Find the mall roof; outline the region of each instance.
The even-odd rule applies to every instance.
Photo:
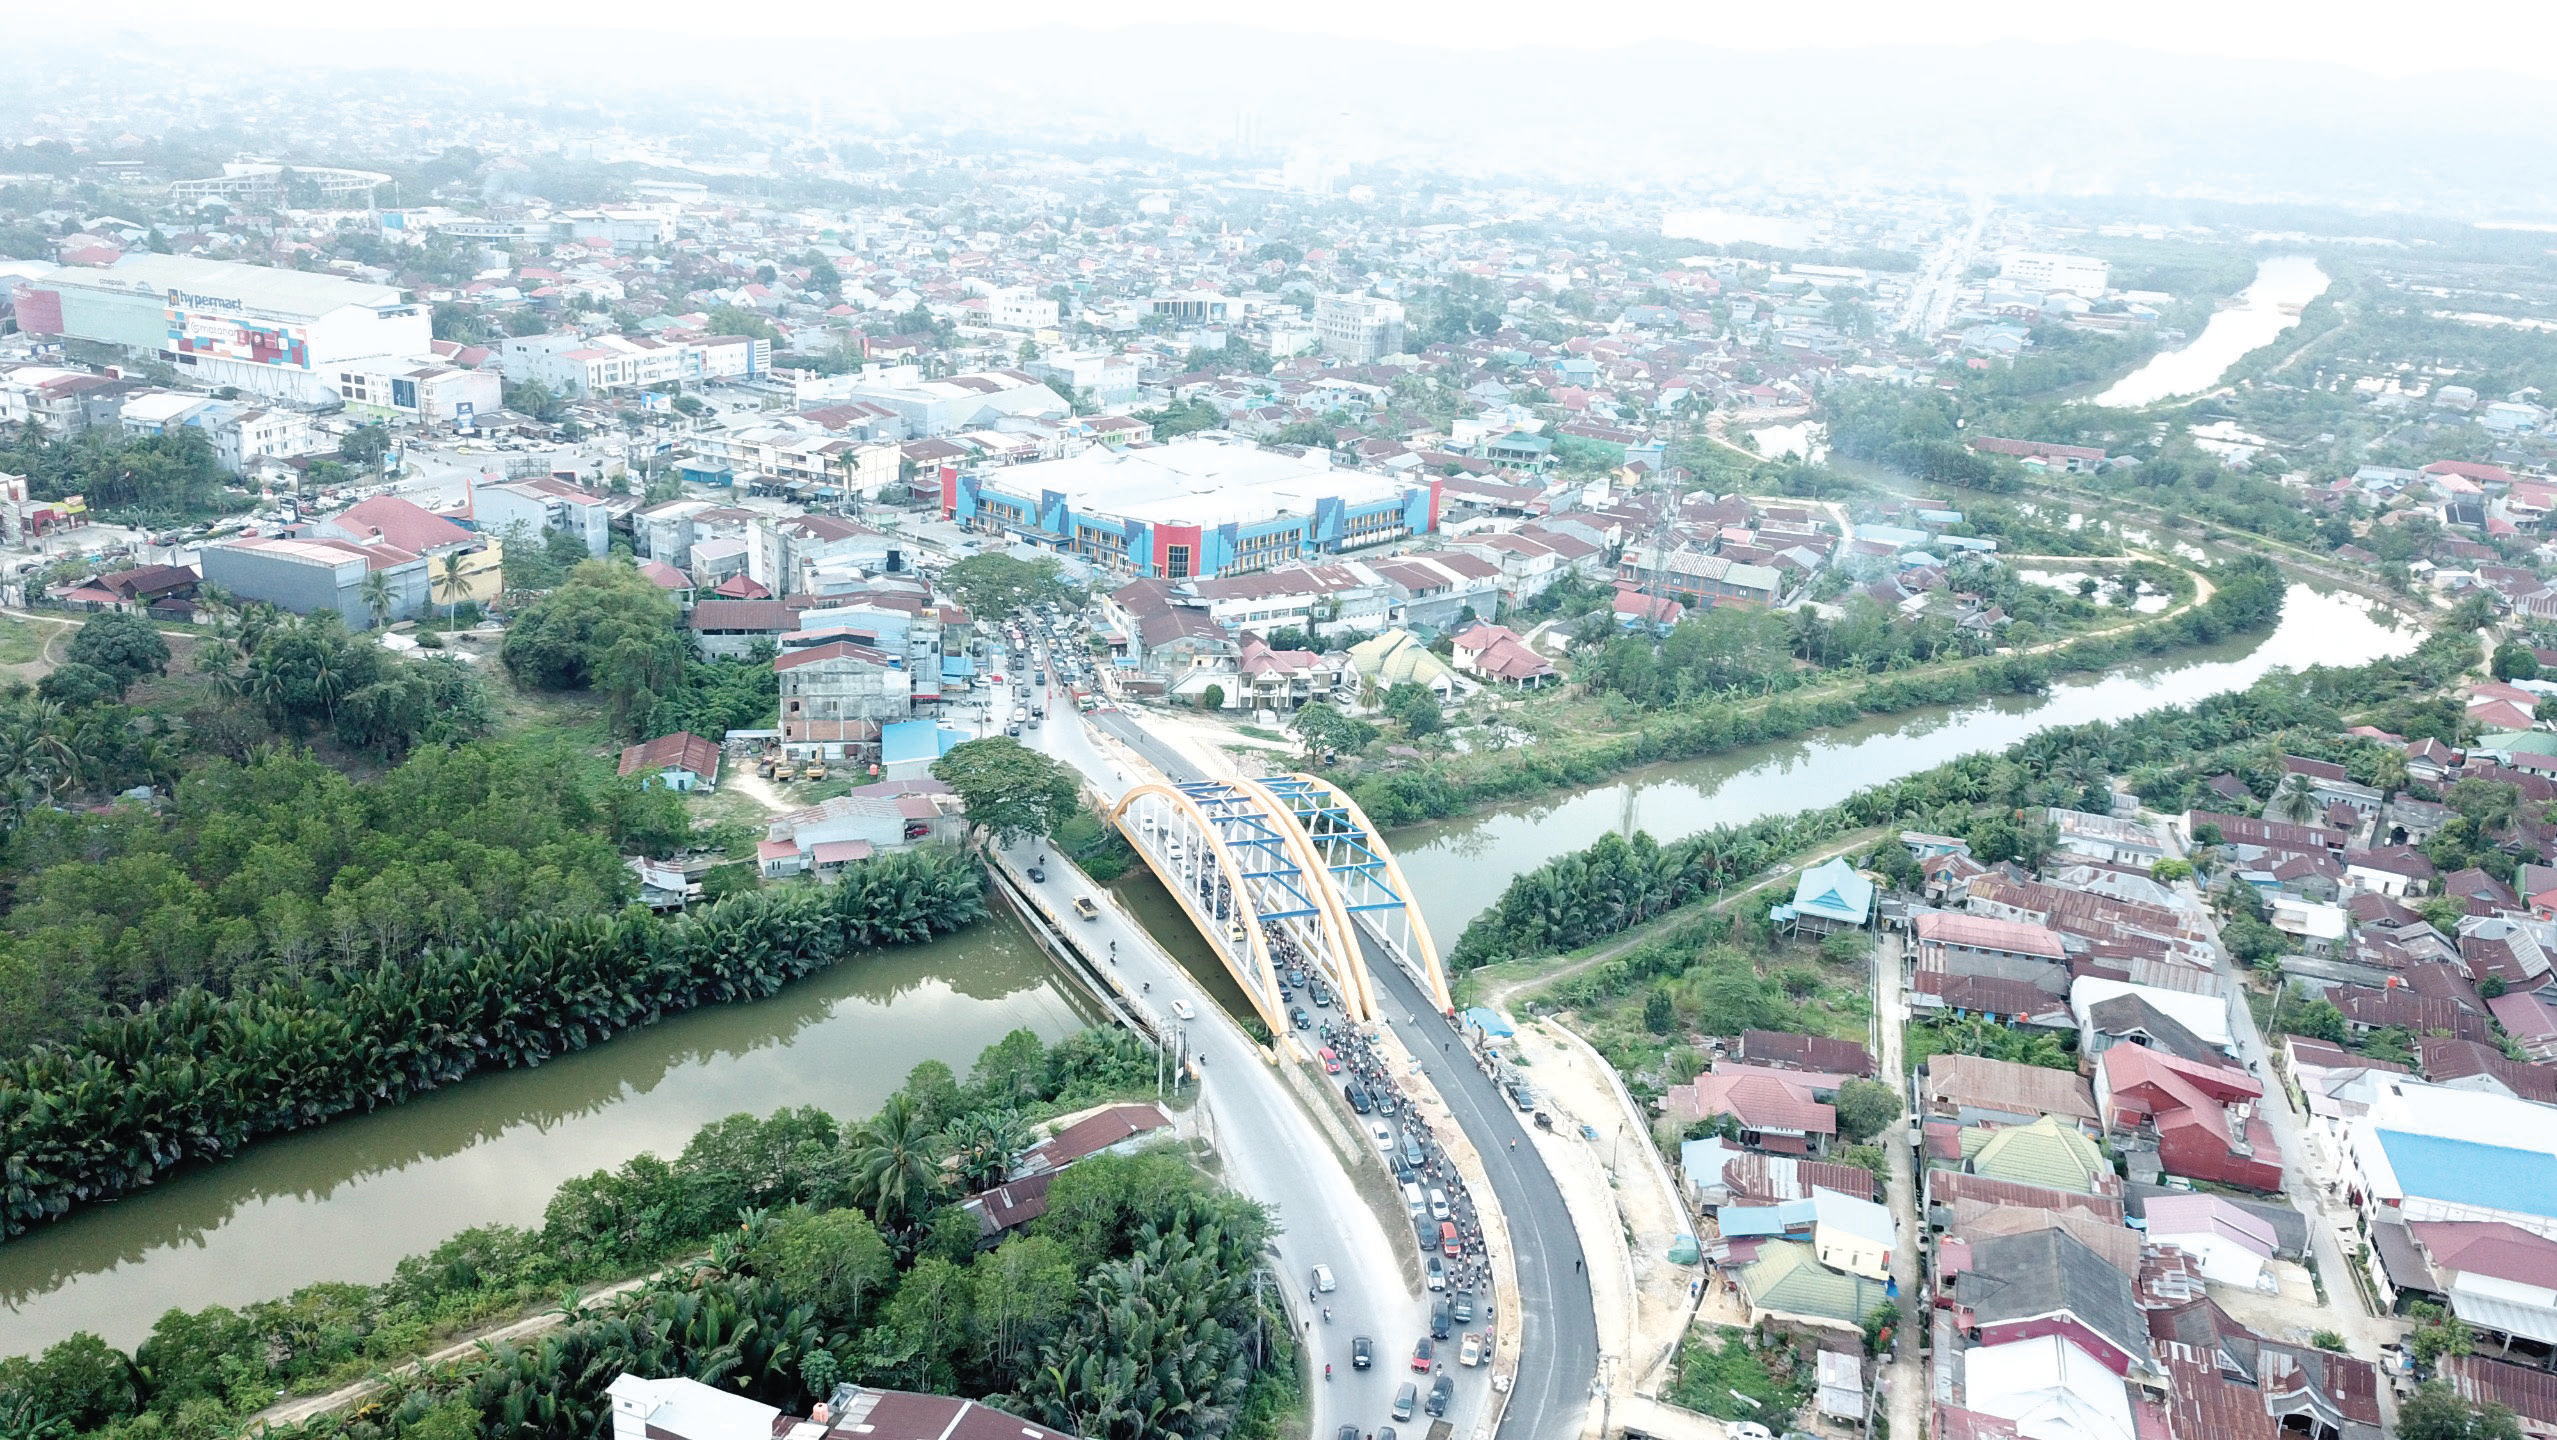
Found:
[[[244,310],[315,319],[349,306],[383,310],[408,303],[405,293],[395,286],[366,283],[332,275],[181,256],[135,253],[104,270],[68,268],[44,277],[41,284],[162,297],[170,290],[227,301]]]
[[[1067,459],[1011,466],[987,476],[984,487],[998,493],[1035,497],[1052,492],[1076,510],[1131,518],[1154,524],[1214,526],[1253,523],[1286,514],[1311,513],[1318,499],[1336,497],[1347,503],[1364,505],[1399,498],[1410,486],[1401,479],[1333,468],[1320,459],[1301,458],[1242,442],[1193,439],[1141,450],[1115,451],[1100,446]]]

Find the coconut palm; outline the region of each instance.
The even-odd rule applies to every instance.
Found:
[[[461,552],[447,552],[442,560],[440,573],[434,582],[438,596],[448,605],[448,628],[454,620],[459,600],[467,594],[467,584],[463,572]]]
[[[2294,823],[2306,823],[2315,816],[2315,806],[2310,778],[2297,772],[2287,775],[2278,787],[2275,795],[2266,808],[2268,814],[2276,814]]]
[[[938,1190],[944,1145],[942,1137],[929,1131],[909,1098],[901,1091],[891,1096],[874,1118],[859,1128],[849,1142],[855,1159],[851,1190],[857,1202],[864,1205],[883,1228],[906,1229],[929,1211]]]
[[[1018,1113],[1008,1109],[985,1109],[963,1116],[952,1128],[947,1138],[957,1151],[960,1176],[970,1189],[983,1189],[1004,1179],[1015,1156],[1029,1144],[1030,1130]]]
[[[373,628],[380,629],[387,623],[393,607],[392,597],[386,572],[374,570],[367,573],[360,587],[360,594],[370,614]]]

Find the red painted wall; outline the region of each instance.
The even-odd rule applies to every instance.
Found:
[[[1981,1344],[2001,1344],[2052,1335],[2066,1338],[2118,1375],[2127,1374],[2131,1360],[2098,1333],[2067,1315],[2056,1315],[1998,1325],[1979,1326]]]
[[[1164,526],[1154,529],[1153,572],[1159,576],[1169,576],[1169,558],[1171,546],[1184,545],[1189,548],[1191,573],[1197,575],[1201,559],[1201,528]]]

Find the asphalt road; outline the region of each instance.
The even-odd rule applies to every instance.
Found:
[[[1509,1227],[1521,1295],[1497,1302],[1523,1306],[1519,1374],[1503,1432],[1534,1440],[1559,1440],[1581,1432],[1597,1375],[1598,1341],[1594,1304],[1578,1236],[1556,1182],[1532,1149],[1514,1146],[1525,1134],[1517,1111],[1469,1058],[1459,1060],[1447,1046],[1455,1036],[1415,980],[1360,929],[1388,1022],[1397,1028],[1481,1156]],[[1200,779],[1198,771],[1121,712],[1093,714],[1091,720],[1176,779]],[[1318,1440],[1330,1432],[1316,1426]]]
[[[1511,1234],[1520,1296],[1500,1299],[1522,1307],[1520,1369],[1505,1430],[1532,1440],[1559,1440],[1581,1433],[1596,1378],[1599,1349],[1593,1296],[1577,1231],[1554,1178],[1531,1145],[1518,1145],[1525,1133],[1520,1115],[1471,1057],[1455,1055],[1456,1032],[1435,1012],[1420,985],[1362,928],[1359,934],[1390,1025],[1396,1027],[1480,1155]]]
[[[1428,1331],[1428,1304],[1405,1276],[1394,1247],[1413,1244],[1407,1229],[1388,1229],[1283,1078],[1260,1060],[1237,1022],[1096,885],[1070,865],[1050,864],[1038,891],[1064,914],[1078,894],[1094,899],[1101,916],[1076,927],[1096,955],[1111,954],[1132,993],[1127,1002],[1165,1027],[1179,1024],[1192,1052],[1201,1056],[1201,1125],[1227,1166],[1228,1183],[1272,1208],[1280,1225],[1274,1270],[1291,1288],[1287,1298],[1309,1350],[1310,1434],[1329,1440],[1345,1425],[1367,1434],[1389,1425],[1410,1436],[1427,1426],[1425,1413],[1400,1423],[1390,1416],[1395,1391],[1408,1382],[1427,1390],[1428,1378],[1410,1370],[1414,1346]],[[1093,742],[1065,696],[1050,693],[1047,719],[1021,736],[1025,743],[1075,767],[1112,799],[1147,776],[1123,773]],[[1440,1346],[1447,1372],[1458,1378],[1450,1419],[1461,1436],[1474,1432],[1488,1392],[1484,1371],[1457,1367],[1450,1346]],[[1030,689],[1006,670],[1008,687],[989,695],[1003,717]],[[1360,1334],[1374,1342],[1374,1365],[1363,1373],[1350,1366],[1351,1339]],[[1307,1294],[1313,1266],[1329,1265],[1337,1290],[1316,1298]],[[1017,864],[1043,852],[1034,841],[1006,852]],[[1153,760],[1160,747],[1138,731],[1135,743]],[[1179,1022],[1170,1007],[1177,997],[1197,1018]],[[1156,763],[1179,763],[1165,750]]]

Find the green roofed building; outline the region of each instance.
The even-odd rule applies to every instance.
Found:
[[[2100,1147],[2069,1122],[2047,1114],[2029,1124],[2000,1128],[1965,1128],[1959,1132],[1964,1168],[1980,1176],[2083,1194],[2108,1193],[2117,1177]]]
[[[1811,1246],[1791,1241],[1772,1240],[1763,1244],[1756,1259],[1739,1271],[1738,1283],[1750,1302],[1752,1325],[1766,1318],[1847,1330],[1860,1330],[1866,1318],[1889,1299],[1887,1281],[1845,1273],[1821,1264]]]

